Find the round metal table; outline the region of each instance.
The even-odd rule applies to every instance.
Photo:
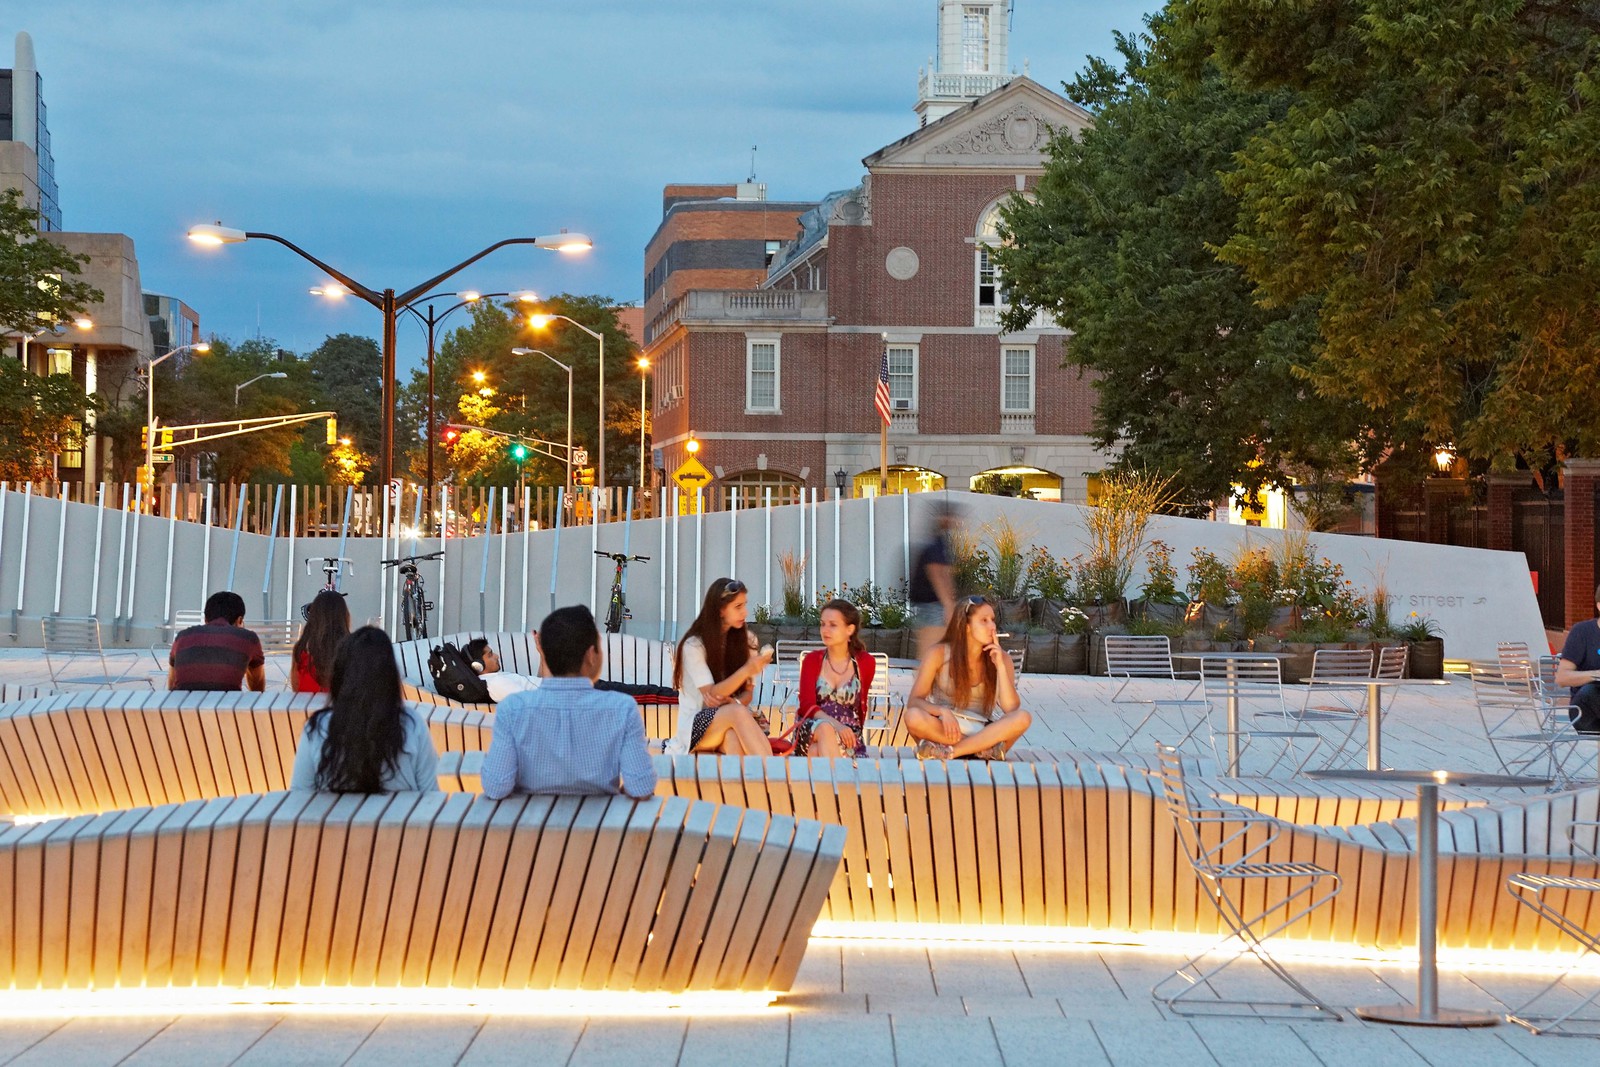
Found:
[[[1551,779],[1467,772],[1412,770],[1352,770],[1307,771],[1306,777],[1321,780],[1406,782],[1418,785],[1418,882],[1417,886],[1418,944],[1418,996],[1416,1005],[1382,1005],[1354,1008],[1355,1015],[1364,1019],[1397,1024],[1439,1027],[1482,1027],[1500,1024],[1502,1015],[1439,1007],[1438,1001],[1437,934],[1438,787],[1444,785],[1487,787],[1529,787],[1549,785]]]

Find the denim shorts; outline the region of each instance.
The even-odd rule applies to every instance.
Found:
[[[938,601],[930,603],[920,603],[912,605],[912,618],[915,628],[919,629],[931,627],[943,627],[946,623],[944,605]]]

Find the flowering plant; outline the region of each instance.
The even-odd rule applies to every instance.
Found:
[[[1192,549],[1192,560],[1189,567],[1189,580],[1186,588],[1191,601],[1202,602],[1216,606],[1225,606],[1232,603],[1229,582],[1229,569],[1215,554],[1202,547]]]
[[[1185,599],[1176,587],[1177,572],[1171,561],[1171,546],[1160,540],[1151,540],[1146,551],[1146,578],[1140,597],[1146,601],[1162,603],[1180,603]]]
[[[1442,637],[1445,631],[1430,617],[1420,615],[1413,610],[1401,625],[1395,628],[1396,635],[1409,642],[1417,642]]]
[[[1087,633],[1090,627],[1088,615],[1077,607],[1069,605],[1061,609],[1060,614],[1063,634],[1072,635],[1081,635]]]

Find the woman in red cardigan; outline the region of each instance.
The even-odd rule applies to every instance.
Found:
[[[866,756],[862,726],[866,717],[868,695],[874,676],[875,662],[858,637],[861,615],[851,602],[837,598],[824,605],[820,612],[819,632],[825,648],[805,654],[800,665],[799,712],[793,736],[794,755],[822,757]]]

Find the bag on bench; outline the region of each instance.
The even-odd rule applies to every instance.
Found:
[[[492,699],[486,684],[472,667],[463,652],[453,643],[446,642],[431,649],[428,662],[429,670],[437,693],[450,700],[474,704],[491,703]]]

